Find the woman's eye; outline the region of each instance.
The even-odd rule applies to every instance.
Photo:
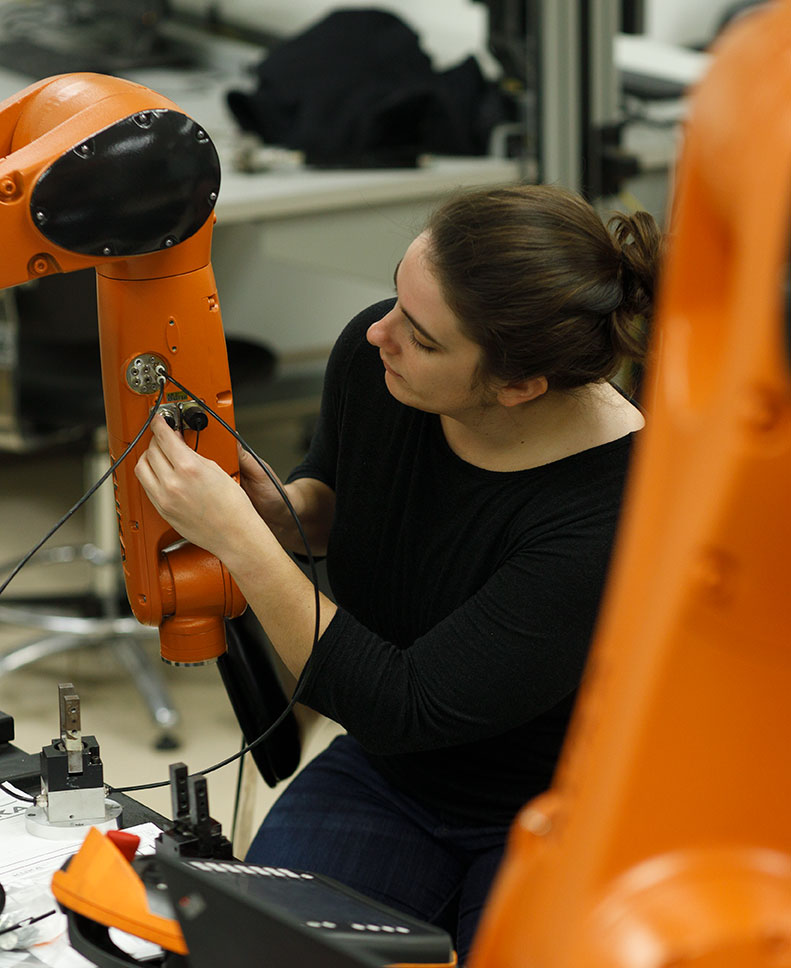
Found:
[[[412,345],[428,353],[433,352],[434,348],[422,343],[416,338],[413,331],[410,331],[409,336],[409,340]]]

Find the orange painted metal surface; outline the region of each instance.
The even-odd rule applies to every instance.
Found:
[[[718,43],[712,66],[694,94],[678,174],[647,403],[648,425],[634,467],[616,558],[580,702],[552,789],[525,807],[513,827],[509,848],[476,941],[471,968],[657,968],[670,965],[721,968],[791,965],[791,773],[787,761],[791,726],[791,568],[791,387],[783,292],[788,263],[791,183],[791,3],[783,0],[741,19]]]
[[[71,74],[40,81],[0,104],[0,226],[5,241],[0,269],[0,289],[54,272],[96,267],[103,384],[111,456],[117,459],[144,423],[156,396],[136,394],[126,382],[127,366],[141,354],[153,354],[165,362],[167,371],[234,426],[232,392],[218,296],[210,261],[213,216],[183,242],[163,250],[127,258],[98,257],[67,250],[50,241],[37,229],[31,214],[31,196],[40,177],[54,163],[90,137],[122,119],[150,110],[180,111],[173,102],[133,82],[103,75]],[[197,663],[215,658],[225,650],[224,618],[240,614],[246,605],[225,567],[214,557],[194,547],[167,552],[180,538],[157,514],[134,477],[134,466],[149,441],[145,435],[117,472],[114,480],[127,593],[134,613],[142,623],[159,627],[163,657],[172,662]],[[200,451],[238,479],[236,441],[212,419],[200,438]],[[170,384],[163,401],[184,397]]]

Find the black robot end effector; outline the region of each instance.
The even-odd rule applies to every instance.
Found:
[[[221,824],[209,815],[207,783],[206,778],[199,775],[189,776],[186,764],[176,763],[169,766],[173,817],[173,826],[160,835],[156,843],[157,851],[183,857],[202,858],[231,859],[233,855],[231,842],[222,834]]]
[[[47,802],[47,816],[51,822],[66,822],[102,816],[105,811],[105,792],[102,763],[99,746],[95,736],[81,734],[80,700],[72,683],[59,683],[58,688],[59,700],[60,736],[52,740],[50,745],[42,748],[40,755],[41,791]]]
[[[49,746],[42,748],[40,756],[42,791],[51,793],[70,790],[103,788],[103,767],[99,751],[99,745],[95,736],[82,734],[80,700],[72,683],[59,683],[58,688],[59,703],[60,737],[52,740]]]

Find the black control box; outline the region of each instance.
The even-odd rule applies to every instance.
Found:
[[[0,744],[7,744],[13,741],[15,733],[14,732],[14,721],[12,716],[1,711],[0,712]]]

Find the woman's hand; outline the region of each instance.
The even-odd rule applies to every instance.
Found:
[[[261,518],[277,531],[286,521],[290,521],[290,515],[284,502],[274,483],[250,453],[238,444],[238,454],[240,473],[240,483]],[[266,465],[275,480],[283,487],[281,482],[268,463]]]
[[[311,583],[280,545],[252,503],[245,490],[214,462],[196,453],[158,415],[151,423],[153,438],[136,465],[135,472],[156,510],[182,537],[214,554],[226,565],[261,622],[271,641],[296,678],[300,675],[312,647],[315,621],[315,592]],[[322,595],[320,599],[320,634],[324,631],[336,612],[336,606]],[[265,489],[257,474],[253,479],[246,473],[249,487]]]
[[[241,484],[255,508],[284,548],[293,552],[303,553],[305,549],[304,541],[283,498],[266,473],[252,456],[240,446],[239,453]],[[300,520],[302,527],[314,554],[325,553],[335,506],[335,495],[333,490],[318,480],[304,476],[282,487]],[[280,483],[267,464],[270,471]]]
[[[261,526],[261,521],[244,490],[216,463],[194,452],[184,441],[180,434],[170,428],[159,414],[152,422],[152,442],[136,464],[135,473],[156,510],[181,536],[223,560],[226,549],[233,548],[236,542]]]

